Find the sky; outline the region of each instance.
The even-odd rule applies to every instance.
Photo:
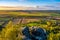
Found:
[[[27,7],[25,6],[30,7],[35,7],[39,6],[39,9],[47,9],[56,10],[60,10],[60,0],[0,0],[0,6],[22,6]]]

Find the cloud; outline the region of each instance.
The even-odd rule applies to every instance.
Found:
[[[60,10],[60,5],[56,6],[57,5],[42,5],[44,6],[40,6],[37,8],[36,6],[36,9],[43,10]]]

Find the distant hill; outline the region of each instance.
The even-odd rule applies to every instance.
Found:
[[[30,12],[56,12],[60,13],[60,10],[42,10],[38,7],[26,7],[20,6],[18,7],[14,6],[16,7],[8,6],[0,6],[0,12],[1,10],[8,11],[19,11]]]

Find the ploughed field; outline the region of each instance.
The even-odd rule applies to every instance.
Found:
[[[38,12],[40,11],[37,12],[33,11],[35,12],[27,11],[28,12],[24,11],[0,11],[0,40],[60,40],[60,13],[58,12],[40,12],[42,11]]]

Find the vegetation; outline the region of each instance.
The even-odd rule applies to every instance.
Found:
[[[57,13],[57,14],[53,12],[52,13],[46,12],[48,13],[42,12],[32,12],[34,13],[28,12],[5,12],[5,14],[7,14],[11,15],[11,17],[10,19],[9,16],[6,17],[8,18],[0,18],[0,22],[1,20],[0,25],[0,40],[24,40],[22,39],[26,36],[24,34],[23,36],[22,29],[23,31],[25,27],[29,27],[30,29],[29,28],[30,32],[29,30],[30,34],[32,31],[31,32],[31,27],[41,28],[46,31],[47,37],[47,39],[45,40],[60,40],[60,20],[54,20],[52,19],[54,18],[50,19],[45,20],[47,19],[43,16],[51,16],[56,17],[60,17],[59,14],[60,16],[60,14]],[[26,23],[22,22],[24,23],[20,22],[19,24],[14,24],[15,21],[13,20],[11,20],[11,18],[13,19],[12,15],[13,16],[15,17],[20,16],[31,16],[29,17],[33,16],[36,17],[34,16],[38,17],[36,16],[41,16],[45,18],[45,19],[42,18],[38,21],[34,21],[32,20],[33,21],[28,20],[31,22]],[[6,23],[7,20],[9,22],[7,24],[3,26],[3,23]],[[4,15],[4,12],[0,12],[3,13]],[[21,20],[22,21],[25,19]],[[25,13],[26,13],[26,14],[25,15]],[[14,22],[13,23],[13,21],[14,21]],[[40,32],[40,31],[39,30],[39,32]]]
[[[47,33],[47,40],[60,40],[60,30],[59,32],[60,28],[60,24],[56,24],[59,22],[58,21],[52,20],[49,21],[45,20],[41,20],[38,22],[31,22],[26,24],[22,24],[14,25],[12,21],[8,21],[10,22],[5,26],[6,27],[2,29],[4,30],[0,31],[0,40],[22,40],[22,35],[23,37],[22,33],[21,26],[22,28],[26,26],[31,27],[33,26],[45,29]],[[42,22],[43,22],[43,23],[42,24]]]
[[[13,12],[9,11],[5,12],[7,11],[0,11],[0,15],[4,14],[2,15],[6,14],[4,15],[16,16],[60,16],[59,12],[55,13],[57,12],[24,12],[12,11]]]

